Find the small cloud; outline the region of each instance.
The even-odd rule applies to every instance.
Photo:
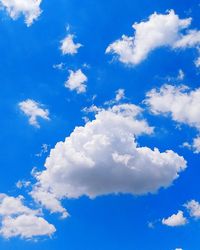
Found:
[[[187,224],[187,220],[184,216],[182,211],[178,211],[178,213],[177,214],[173,214],[173,215],[165,219],[162,219],[162,224],[170,227],[182,226]]]
[[[68,55],[73,55],[77,53],[78,53],[78,49],[83,46],[81,45],[83,44],[78,43],[74,43],[74,35],[70,34],[69,34],[62,40],[61,41],[61,45],[60,49],[61,49],[63,55],[70,54]]]
[[[49,112],[48,110],[43,108],[43,105],[33,100],[29,99],[28,99],[24,101],[23,101],[18,104],[20,109],[29,119],[29,124],[38,128],[40,127],[40,126],[37,119],[40,118],[44,119],[45,120],[50,120],[49,116]]]
[[[88,79],[86,75],[80,70],[82,69],[80,69],[76,71],[75,72],[71,70],[69,72],[70,74],[67,81],[65,83],[65,87],[71,90],[71,91],[75,90],[78,94],[86,92],[86,87],[87,89],[86,83]]]

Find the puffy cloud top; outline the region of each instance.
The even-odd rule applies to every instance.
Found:
[[[32,192],[33,197],[37,196],[37,201],[48,207],[46,199],[38,198],[37,194],[41,192],[48,192],[59,200],[63,198],[77,198],[84,195],[93,198],[100,195],[104,195],[114,193],[129,193],[135,195],[139,195],[157,191],[160,187],[168,187],[178,177],[180,172],[185,169],[186,163],[183,157],[170,150],[162,153],[156,148],[153,150],[147,147],[140,147],[136,141],[136,136],[143,134],[150,134],[154,131],[141,116],[142,109],[132,104],[122,104],[116,105],[106,110],[102,109],[98,110],[94,120],[88,122],[82,127],[76,127],[69,137],[66,138],[64,142],[58,142],[53,150],[51,150],[50,155],[46,160],[45,166],[45,170],[37,174],[37,183]],[[52,205],[48,208],[52,210]],[[60,207],[58,207],[58,212],[60,211]],[[56,208],[52,211],[56,212]]]
[[[112,53],[117,55],[120,62],[127,64],[136,65],[146,59],[150,52],[157,48],[167,46],[173,49],[180,48],[195,47],[200,44],[200,32],[196,30],[188,30],[188,28],[191,23],[192,19],[190,18],[182,19],[176,14],[175,14],[174,10],[170,10],[167,14],[161,14],[155,13],[149,16],[148,20],[133,24],[133,28],[135,31],[134,36],[129,36],[123,35],[121,39],[117,40],[108,46],[105,53]],[[186,34],[181,31],[187,29]]]

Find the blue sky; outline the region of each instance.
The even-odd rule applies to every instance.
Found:
[[[199,235],[200,227],[199,157],[200,145],[195,144],[195,139],[199,140],[200,120],[200,103],[199,84],[200,62],[198,66],[200,42],[199,1],[152,1],[142,0],[138,2],[129,0],[119,1],[63,0],[39,1],[29,0],[27,9],[18,1],[0,0],[1,7],[0,16],[0,49],[1,53],[0,74],[1,89],[0,94],[1,135],[0,154],[1,175],[0,184],[0,208],[1,226],[0,249],[85,250],[176,250],[198,250],[200,243]],[[153,30],[163,35],[165,39],[158,43],[159,38],[145,26],[147,37],[140,37],[134,53],[129,46],[124,48],[122,34],[132,38],[131,46],[135,46],[137,35],[132,26],[136,22],[149,23],[154,12],[156,18],[160,15],[165,18],[160,31],[159,22],[155,21]],[[17,224],[15,220],[24,215],[33,219],[43,218],[47,224],[47,233],[31,234],[27,236],[22,225]],[[85,84],[86,88],[80,94],[75,87],[69,88],[69,74],[80,70],[87,79],[84,83],[78,80],[78,85]],[[17,200],[32,211],[6,212],[4,201],[10,197]],[[65,53],[60,49],[63,39],[72,34],[73,44],[81,43],[81,47]],[[60,206],[51,208],[41,199],[35,198],[41,190],[51,195]],[[130,179],[123,171],[126,167],[122,155],[134,163],[129,167],[137,170]],[[30,18],[33,2],[40,11],[27,26],[26,13]],[[144,58],[136,57],[137,52],[144,49],[152,38],[149,51]],[[11,219],[17,233],[7,232],[5,222]],[[173,32],[165,32],[165,24],[171,14],[172,20]],[[113,175],[113,162],[109,162],[117,150],[116,168],[121,170]],[[173,22],[183,20],[188,21],[184,28],[177,27]],[[125,90],[120,100],[116,100],[116,92],[120,89]],[[95,114],[82,111],[87,107],[96,107]],[[187,41],[182,41],[192,30],[194,35]],[[60,218],[64,210],[71,215],[64,219]],[[149,157],[155,147],[159,149],[159,153]],[[66,139],[72,144],[62,143],[59,149],[56,145]],[[174,154],[166,153],[166,158],[160,153],[170,149]],[[123,62],[120,58],[128,50],[129,54]],[[30,121],[30,112],[36,114],[34,122]],[[138,145],[131,145],[131,137],[135,138]],[[111,53],[104,53],[109,46],[113,45]],[[30,174],[34,167],[40,173]],[[156,90],[152,95],[146,96],[152,89]],[[179,219],[178,211],[183,211],[183,216]],[[140,148],[148,150],[140,155]],[[14,18],[9,7],[16,12]],[[116,44],[120,46],[121,52],[117,51]],[[54,67],[62,62],[62,68]],[[130,129],[130,139],[128,136],[126,129]],[[137,154],[131,154],[132,146]],[[79,131],[74,129],[81,126],[83,130]],[[32,110],[26,105],[34,105]],[[51,149],[55,149],[48,158]],[[35,214],[36,209],[40,209],[39,213]],[[56,231],[51,231],[50,224]],[[42,151],[42,144],[46,146]],[[27,224],[31,232],[31,225]],[[181,45],[176,44],[181,41]]]

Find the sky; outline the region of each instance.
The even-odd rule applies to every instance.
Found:
[[[0,249],[7,250],[65,250],[199,250],[200,216],[199,164],[200,148],[200,89],[199,85],[200,65],[200,2],[196,0],[186,1],[167,1],[93,0],[0,0],[0,85],[0,114],[1,118],[0,163],[1,168],[0,187]]]

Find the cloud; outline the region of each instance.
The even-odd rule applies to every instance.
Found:
[[[173,215],[166,219],[164,219],[162,220],[162,224],[168,226],[173,227],[186,225],[187,224],[187,220],[184,216],[182,211],[178,211],[178,213],[177,214],[173,214]]]
[[[145,102],[153,113],[156,114],[170,115],[173,120],[177,122],[186,124],[199,130],[200,128],[200,88],[194,90],[190,90],[189,87],[181,85],[182,86],[175,86],[166,84],[159,89],[153,89],[146,94],[146,98]]]
[[[50,120],[49,115],[49,111],[47,109],[43,109],[43,105],[33,100],[29,99],[23,101],[18,104],[19,106],[19,107],[24,114],[29,117],[29,124],[34,126],[38,128],[40,127],[40,126],[37,120],[39,118],[41,118],[45,120]]]
[[[123,89],[118,89],[116,92],[116,94],[115,101],[118,102],[125,98],[125,90]]]
[[[18,236],[22,238],[26,238],[26,239],[38,236],[45,236],[45,235],[49,236],[53,234],[56,230],[53,225],[48,223],[45,219],[41,217],[39,210],[33,210],[29,208],[23,204],[23,196],[15,197],[8,196],[4,194],[0,194],[0,210],[1,222],[0,233],[3,237],[7,238],[16,237]]]
[[[78,49],[83,46],[81,45],[83,44],[78,43],[74,43],[73,38],[74,40],[74,35],[70,34],[68,35],[61,41],[61,45],[60,49],[61,49],[63,55],[69,54],[70,55],[74,55],[74,54],[78,53]]]
[[[187,203],[184,205],[187,209],[189,212],[190,216],[196,218],[196,219],[200,219],[200,203],[194,200],[191,200],[191,201]]]
[[[200,152],[200,138],[199,136],[195,138],[194,138],[191,144],[187,142],[184,142],[182,145],[182,146],[191,150],[196,154],[199,154]]]
[[[37,20],[41,13],[40,5],[42,1],[43,0],[0,0],[0,5],[2,5],[6,10],[12,19],[16,20],[19,16],[24,15],[25,17],[25,22],[27,26],[29,26],[36,20]]]
[[[132,104],[122,104],[104,109],[97,110],[94,120],[88,122],[82,127],[76,127],[72,133],[66,138],[64,142],[61,141],[56,144],[55,148],[51,150],[50,155],[46,160],[44,170],[36,175],[37,183],[33,190],[33,198],[41,191],[49,193],[59,200],[66,198],[78,198],[85,195],[92,198],[102,195],[125,193],[136,195],[141,195],[149,193],[154,193],[163,186],[165,188],[171,185],[173,181],[179,177],[179,173],[185,169],[186,165],[185,159],[171,150],[161,153],[157,148],[151,149],[147,147],[140,147],[135,138],[143,134],[151,135],[154,129],[148,125],[147,121],[142,118],[142,109]],[[49,207],[45,200],[45,195],[44,198],[40,198],[40,203],[47,207]],[[57,209],[60,210],[60,205]]]
[[[67,81],[65,83],[65,87],[70,89],[71,90],[75,90],[78,94],[86,92],[86,88],[87,88],[86,84],[87,80],[88,80],[86,75],[80,70],[82,69],[80,69],[76,71],[75,72],[71,70],[69,72],[70,74]]]
[[[129,36],[123,35],[121,39],[117,40],[108,46],[106,53],[116,54],[120,62],[132,65],[136,65],[140,63],[148,57],[149,53],[158,48],[163,47],[169,47],[172,49],[182,49],[195,47],[196,49],[200,43],[200,31],[196,30],[190,30],[186,29],[191,25],[192,18],[181,19],[177,14],[175,14],[174,10],[170,10],[167,14],[159,14],[155,13],[150,15],[147,21],[143,21],[139,23],[134,23],[132,27],[135,31],[134,36]],[[184,29],[187,31],[183,33]]]

